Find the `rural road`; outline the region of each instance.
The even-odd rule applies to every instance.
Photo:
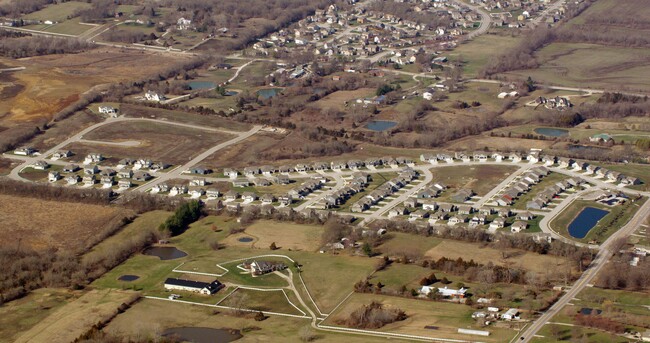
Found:
[[[646,201],[636,214],[624,227],[620,229],[607,239],[600,247],[600,249],[594,260],[588,268],[562,298],[561,298],[526,329],[520,336],[520,342],[526,343],[530,341],[544,325],[548,323],[552,318],[556,314],[566,305],[579,294],[579,292],[589,285],[606,264],[615,252],[611,250],[614,244],[618,239],[627,237],[638,228],[639,228],[650,214],[650,201]]]

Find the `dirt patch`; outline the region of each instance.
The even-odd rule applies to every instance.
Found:
[[[566,268],[568,261],[562,258],[546,255],[541,255],[527,252],[515,249],[509,249],[502,251],[490,248],[480,246],[476,244],[446,240],[426,252],[425,256],[434,259],[438,259],[442,257],[453,259],[461,258],[468,261],[473,260],[485,264],[489,262],[499,265],[509,265],[540,273],[544,273],[561,268]],[[504,259],[504,255],[509,257]]]
[[[0,195],[0,213],[4,214],[0,225],[0,241],[10,245],[17,244],[37,250],[43,250],[51,247],[75,251],[76,249],[84,246],[86,241],[93,237],[104,225],[116,217],[121,217],[124,213],[118,209],[104,206],[41,200],[37,199],[5,195]]]

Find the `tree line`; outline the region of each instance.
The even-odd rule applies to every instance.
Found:
[[[95,45],[84,40],[69,38],[62,38],[38,36],[23,36],[19,37],[8,37],[0,40],[0,56],[12,58],[22,58],[36,56],[55,54],[61,54],[76,53],[93,48]]]

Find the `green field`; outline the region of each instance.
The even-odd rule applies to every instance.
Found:
[[[629,188],[644,191],[650,191],[650,165],[634,164],[597,164],[600,166],[607,169],[620,172],[625,175],[639,178],[643,182],[642,184],[629,187]]]
[[[62,22],[70,18],[73,14],[79,10],[83,9],[87,9],[91,7],[90,3],[85,2],[75,1],[71,1],[67,2],[62,2],[55,4],[50,5],[39,11],[28,14],[24,16],[24,19],[39,20],[44,21],[49,20],[55,22]]]
[[[570,178],[564,174],[558,173],[551,173],[545,177],[537,184],[531,187],[530,191],[520,196],[515,202],[512,207],[516,209],[526,209],[527,202],[533,200],[536,196],[544,191],[548,187],[553,185],[558,182]]]
[[[88,25],[80,24],[80,18],[72,18],[74,19],[67,20],[48,27],[42,31],[64,34],[77,36],[95,27],[93,25]]]
[[[290,304],[284,294],[282,290],[270,291],[260,291],[240,288],[235,291],[225,299],[220,302],[220,305],[235,307],[252,310],[261,311],[268,311],[296,315],[304,315]]]

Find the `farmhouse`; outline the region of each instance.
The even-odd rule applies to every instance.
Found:
[[[457,289],[446,288],[448,287],[441,288],[433,286],[423,286],[420,290],[420,294],[429,295],[432,291],[437,290],[438,294],[445,298],[451,298],[460,299],[464,298],[466,293],[467,289],[463,288]]]
[[[161,102],[159,101],[165,100],[165,96],[150,90],[145,93],[145,99],[148,101]]]
[[[278,262],[260,261],[256,261],[248,262],[248,261],[243,264],[243,268],[248,270],[254,275],[261,275],[276,271],[280,271],[285,269],[288,267],[284,263]]]
[[[213,294],[223,287],[223,284],[222,284],[216,280],[210,283],[174,278],[167,278],[164,283],[165,290],[177,290],[193,292],[200,293],[200,294],[209,295]]]

